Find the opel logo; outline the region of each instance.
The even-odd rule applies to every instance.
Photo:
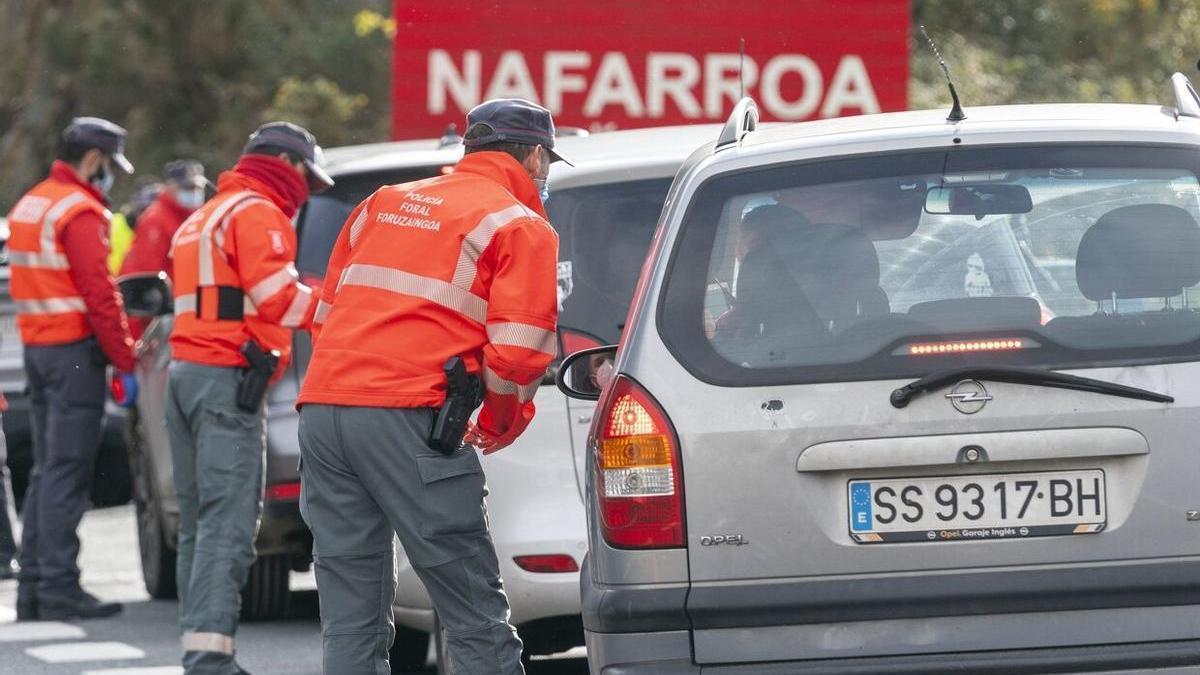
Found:
[[[994,399],[978,380],[963,380],[956,384],[952,390],[945,396],[959,413],[970,415],[974,414],[983,409],[987,402]]]

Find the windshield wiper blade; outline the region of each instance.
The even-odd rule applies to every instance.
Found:
[[[1085,391],[1153,402],[1171,403],[1175,400],[1172,396],[1134,387],[1042,369],[998,366],[982,366],[951,369],[933,373],[894,390],[890,396],[890,402],[896,408],[904,408],[917,396],[966,379],[977,379]]]

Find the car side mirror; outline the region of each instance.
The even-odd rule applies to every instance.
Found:
[[[171,282],[164,272],[146,272],[126,275],[119,278],[117,284],[123,298],[126,313],[131,316],[151,318],[173,313],[173,302]]]
[[[556,378],[556,385],[567,396],[574,399],[593,401],[598,400],[603,389],[613,377],[617,345],[607,345],[578,351],[565,358],[560,365]]]

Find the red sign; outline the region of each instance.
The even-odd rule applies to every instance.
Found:
[[[489,98],[518,97],[534,100],[552,110],[558,125],[600,129],[724,121],[742,91],[756,99],[763,119],[790,121],[904,109],[907,104],[909,0],[721,0],[454,0],[396,0],[394,14],[398,30],[394,40],[393,131],[395,139],[439,137],[451,121],[462,126],[466,110]],[[745,38],[745,59],[739,56],[739,38]]]

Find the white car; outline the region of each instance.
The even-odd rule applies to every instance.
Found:
[[[700,125],[614,132],[558,138],[558,146],[577,166],[555,165],[550,175],[549,218],[561,238],[558,274],[560,309],[560,354],[617,341],[673,175],[693,151],[716,135],[719,126]],[[584,443],[593,413],[591,403],[570,402],[555,388],[549,375],[536,397],[537,415],[526,432],[513,446],[483,459],[489,490],[489,519],[513,618],[529,654],[556,653],[583,644],[578,571],[588,547],[582,493]],[[305,276],[322,277],[330,248],[350,209],[380,186],[435,175],[461,157],[461,146],[451,142],[420,141],[330,149],[326,164],[337,186],[311,199],[299,221],[301,245],[297,267]],[[398,589],[394,606],[398,634],[392,650],[392,668],[397,671],[424,665],[436,619],[429,599],[401,547],[397,546]],[[297,362],[306,364],[309,348],[298,344]]]

